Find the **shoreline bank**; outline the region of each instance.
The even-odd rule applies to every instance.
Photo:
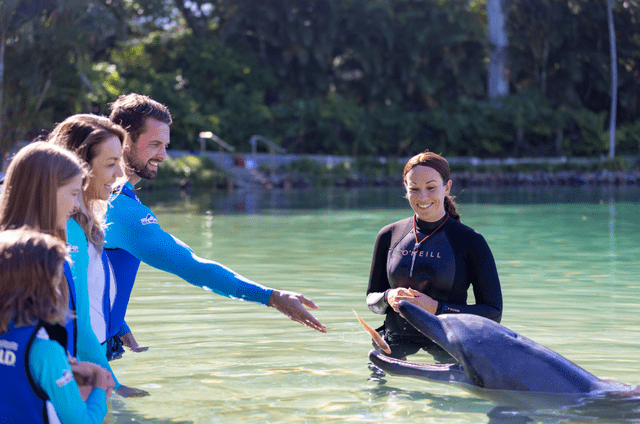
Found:
[[[486,171],[482,172],[464,171],[451,171],[451,178],[458,187],[488,186],[496,187],[539,186],[640,186],[640,170],[618,171],[603,170],[595,172],[575,171],[544,171],[518,172]],[[285,187],[302,188],[332,185],[340,187],[396,186],[402,186],[402,177],[371,178],[354,173],[345,178],[329,179],[323,179],[319,182],[308,176],[280,175],[276,177],[266,177],[272,186],[281,188]]]

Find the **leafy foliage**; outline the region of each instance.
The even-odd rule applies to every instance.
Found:
[[[172,147],[196,150],[200,131],[211,131],[240,151],[249,151],[249,138],[256,133],[274,141],[292,153],[316,153],[361,156],[406,156],[427,148],[451,156],[600,155],[606,152],[606,125],[610,100],[608,35],[605,2],[585,0],[509,0],[508,18],[511,95],[490,101],[486,95],[488,43],[484,0],[141,0],[43,1],[34,3],[49,5],[39,12],[2,20],[7,65],[4,85],[4,106],[0,104],[4,152],[12,143],[34,135],[74,112],[106,112],[107,104],[121,94],[134,91],[147,94],[168,106],[173,114]],[[640,7],[637,0],[624,0],[614,10],[619,59],[618,154],[637,154],[640,95]]]

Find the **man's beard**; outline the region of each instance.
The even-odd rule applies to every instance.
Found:
[[[143,162],[138,160],[135,156],[135,153],[132,149],[125,154],[125,163],[128,168],[141,178],[150,180],[154,179],[157,175],[157,169],[150,170],[147,166],[148,162]]]

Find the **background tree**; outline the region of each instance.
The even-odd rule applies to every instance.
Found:
[[[504,96],[509,93],[509,81],[507,75],[507,63],[508,35],[506,29],[507,14],[508,9],[506,6],[507,0],[487,0],[488,34],[491,51],[489,57],[488,82],[488,94],[489,98],[494,98]]]
[[[198,149],[197,133],[211,130],[241,151],[249,151],[249,135],[262,134],[292,152],[361,155],[407,155],[429,148],[451,156],[602,155],[608,151],[606,124],[612,99],[610,80],[611,70],[618,69],[616,148],[622,154],[637,154],[640,143],[640,56],[639,0],[615,1],[612,11],[617,48],[617,66],[611,66],[606,23],[609,15],[603,1],[571,0],[167,0],[58,0],[53,10],[34,15],[5,38],[4,109],[3,152],[10,143],[31,138],[73,112],[103,112],[119,94],[135,91],[148,94],[167,104],[176,118],[171,141],[176,148]],[[490,6],[500,1],[509,41],[505,65],[509,72],[509,93],[492,100],[490,61],[489,20],[495,13]],[[23,0],[25,4],[45,4],[46,0]]]
[[[6,152],[15,143],[25,140],[29,141],[72,113],[91,111],[90,99],[93,93],[91,62],[104,55],[108,47],[114,45],[119,35],[117,21],[101,2],[89,2],[77,0],[25,0],[18,2],[10,21],[7,15],[1,15],[6,36],[3,43],[5,64],[2,89],[3,99],[1,114],[2,124],[0,135],[2,151]]]
[[[607,0],[607,19],[609,32],[611,64],[611,94],[612,96],[610,114],[609,141],[609,158],[612,159],[615,157],[615,139],[617,108],[617,66],[616,42],[615,33],[615,26],[613,18],[613,14],[614,0]]]

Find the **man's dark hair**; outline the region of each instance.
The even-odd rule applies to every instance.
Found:
[[[146,128],[146,120],[151,118],[170,125],[172,122],[172,117],[167,107],[145,95],[134,93],[125,95],[119,96],[117,100],[109,105],[111,112],[109,117],[111,121],[123,127],[129,134],[131,140],[135,143]]]

